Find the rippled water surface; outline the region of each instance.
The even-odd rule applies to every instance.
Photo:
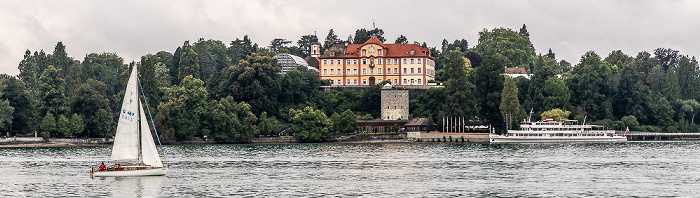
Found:
[[[343,196],[402,197],[459,196],[463,197],[498,196],[610,197],[629,196],[657,197],[664,196],[700,197],[700,142],[631,142],[618,144],[515,144],[511,145],[403,143],[377,144],[287,144],[265,145],[180,145],[166,146],[166,163],[170,165],[168,175],[159,177],[113,178],[90,178],[89,167],[108,158],[112,147],[18,148],[0,148],[0,197],[86,196],[91,197],[164,197],[181,196],[192,197],[211,196],[216,197],[239,196],[292,197]]]

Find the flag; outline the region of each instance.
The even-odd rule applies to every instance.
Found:
[[[628,125],[626,129],[626,133],[629,137],[630,134]]]

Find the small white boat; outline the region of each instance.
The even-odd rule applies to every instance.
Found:
[[[113,146],[110,160],[116,162],[113,167],[109,167],[91,168],[91,175],[99,177],[124,176],[149,176],[166,175],[168,168],[164,166],[161,160],[157,149],[141,103],[139,99],[139,94],[137,85],[137,67],[134,66],[127,85]]]
[[[593,125],[584,125],[570,124],[576,122],[575,120],[570,120],[563,122],[558,122],[548,117],[545,121],[531,122],[523,122],[520,126],[520,130],[508,130],[508,133],[503,135],[495,134],[489,134],[490,143],[545,143],[568,142],[627,142],[627,137],[622,135],[616,134],[614,130],[603,130],[603,126]]]

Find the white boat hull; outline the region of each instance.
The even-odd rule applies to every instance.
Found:
[[[490,136],[490,143],[554,143],[577,142],[627,142],[627,138],[622,136],[606,137],[526,137],[496,136]]]
[[[145,176],[161,176],[166,174],[169,168],[165,167],[160,168],[141,169],[135,170],[126,170],[110,171],[93,171],[92,175],[98,177],[124,177]],[[125,168],[123,169],[127,169],[129,168]]]

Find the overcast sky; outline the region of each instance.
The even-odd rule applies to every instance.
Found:
[[[478,31],[502,27],[518,30],[525,23],[537,53],[545,54],[550,47],[559,60],[563,59],[575,64],[586,51],[593,50],[604,58],[613,50],[620,50],[629,55],[635,56],[640,51],[650,51],[659,47],[672,48],[686,55],[700,56],[700,1],[681,0],[653,1],[630,0],[626,1],[558,1],[437,1],[415,0],[385,1],[248,1],[144,1],[138,0],[116,1],[46,1],[22,0],[18,1],[0,1],[0,72],[16,76],[19,72],[17,67],[23,56],[25,50],[53,52],[56,43],[61,40],[66,47],[68,55],[80,61],[89,53],[113,52],[124,58],[126,63],[139,59],[143,55],[160,51],[172,52],[186,40],[194,42],[199,38],[220,40],[229,45],[231,41],[246,35],[261,46],[267,46],[273,38],[282,38],[296,42],[303,35],[316,33],[320,39],[324,39],[329,29],[333,29],[343,41],[357,29],[364,28],[371,29],[373,19],[377,27],[383,29],[388,42],[393,42],[401,33],[411,41],[427,42],[428,46],[440,46],[442,40],[467,39],[471,48],[478,43]]]

